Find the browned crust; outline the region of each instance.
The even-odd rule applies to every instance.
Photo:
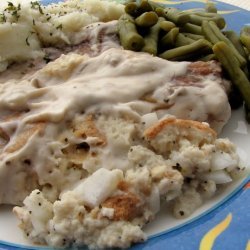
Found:
[[[66,158],[76,164],[81,164],[84,160],[89,154],[90,147],[93,145],[96,146],[102,146],[106,145],[106,138],[104,134],[102,134],[100,130],[96,127],[94,115],[90,114],[91,115],[81,116],[77,116],[69,126],[70,130],[72,130],[73,134],[76,138],[79,138],[84,140],[88,138],[88,137],[92,137],[96,138],[95,142],[90,145],[86,142],[87,143],[83,142],[79,144],[70,144],[65,148],[61,151],[66,155]],[[94,151],[90,156],[95,157]]]
[[[125,192],[128,192],[129,188],[129,184],[125,181],[120,181],[117,186],[118,189]]]
[[[2,149],[7,145],[10,140],[10,135],[4,131],[4,130],[1,126],[0,129],[0,148]],[[1,116],[1,121],[5,122],[9,122],[10,121],[19,119],[23,114],[22,112],[13,112],[15,113],[11,113],[2,117]]]
[[[175,126],[179,128],[180,129],[187,129],[194,128],[203,132],[205,132],[209,134],[213,137],[216,138],[217,135],[215,131],[207,125],[197,121],[180,119],[173,118],[171,117],[172,118],[167,118],[158,122],[158,123],[149,128],[144,131],[144,136],[145,134],[146,138],[150,140],[153,139],[168,126]]]
[[[3,117],[2,120],[5,122],[7,122],[19,119],[20,118],[23,116],[24,112],[15,112],[11,113]]]
[[[85,116],[85,118],[80,122],[78,121],[73,123],[73,131],[74,135],[78,138],[82,138],[84,139],[88,137],[93,137],[97,138],[96,146],[101,146],[106,145],[106,138],[98,129],[95,124],[94,117],[91,113],[90,115]]]
[[[197,61],[189,64],[187,70],[187,74],[181,76],[175,77],[175,85],[180,86],[186,86],[203,87],[201,83],[200,82],[204,77],[205,76],[212,75],[216,76],[220,78],[221,76],[221,68],[219,64],[215,61],[205,62],[201,61]]]
[[[139,197],[132,193],[124,193],[126,194],[118,195],[114,196],[107,199],[102,205],[103,207],[112,208],[114,209],[114,213],[113,220],[117,221],[122,220],[129,221],[138,216],[142,211],[142,206],[140,206],[140,201]]]
[[[188,71],[191,71],[191,73],[205,76],[206,75],[212,74],[216,75],[220,75],[221,71],[221,67],[219,65],[216,61],[206,62],[201,61],[197,61],[197,62],[190,63],[188,66]]]
[[[144,183],[139,186],[139,189],[144,195],[149,196],[151,192],[152,188],[151,183]],[[131,187],[132,185],[132,184],[125,181],[122,181],[118,183],[117,188],[122,191],[125,192],[129,192],[130,185]]]
[[[27,126],[21,133],[17,135],[14,142],[5,149],[5,152],[10,153],[12,153],[18,150],[24,146],[26,144],[30,137],[36,133],[41,133],[44,131],[45,127],[45,123],[44,123],[40,122],[42,123],[38,123],[28,124],[31,126]]]
[[[68,160],[76,164],[81,164],[87,156],[89,152],[87,151],[89,150],[82,149],[78,149],[78,146],[76,145],[69,145],[69,146],[63,149],[62,150],[63,154],[66,155],[67,160]]]
[[[8,142],[9,140],[10,139],[8,134],[0,127],[0,136],[4,141]]]

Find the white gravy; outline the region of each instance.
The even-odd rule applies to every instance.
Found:
[[[157,104],[144,101],[140,99],[149,93],[161,103],[167,96],[173,105],[168,109],[157,111],[159,119],[168,113],[175,114],[179,117],[185,117],[191,108],[190,117],[206,121],[207,113],[221,105],[230,113],[230,109],[225,92],[219,82],[207,79],[202,83],[204,87],[198,89],[185,86],[173,87],[172,84],[175,77],[185,75],[189,62],[171,62],[143,53],[137,53],[116,48],[105,51],[97,57],[91,58],[74,54],[64,55],[37,72],[28,79],[20,81],[10,80],[0,85],[0,101],[1,119],[0,126],[10,137],[9,143],[3,147],[1,156],[0,175],[0,203],[18,203],[27,195],[24,176],[20,176],[18,181],[12,177],[18,173],[25,175],[27,169],[22,163],[23,159],[28,158],[35,163],[33,167],[38,176],[40,184],[46,183],[49,179],[48,171],[57,161],[56,157],[62,145],[56,143],[57,137],[65,128],[66,121],[72,120],[74,116],[82,112],[88,113],[89,111],[101,109],[109,106],[110,111],[124,109],[128,112],[139,117],[146,113],[153,112]],[[43,136],[32,135],[24,147],[13,153],[5,153],[5,149],[14,142],[22,129],[31,123],[41,121],[47,123]],[[58,173],[54,173],[55,185],[63,185],[63,177]],[[6,120],[7,115],[21,113],[21,116],[13,120]],[[14,163],[10,172],[10,166],[6,165],[7,161]],[[14,180],[20,184],[12,187]]]

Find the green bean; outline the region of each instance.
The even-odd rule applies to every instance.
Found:
[[[158,20],[158,17],[156,13],[152,11],[148,12],[145,12],[135,19],[136,26],[137,25],[143,27],[150,27],[156,24]]]
[[[207,39],[214,44],[218,42],[219,40],[218,36],[216,35],[210,26],[208,21],[203,21],[202,25],[201,28],[202,26],[202,31],[204,35],[206,38]]]
[[[232,30],[228,30],[223,32],[225,36],[229,39],[237,50],[246,60],[248,59],[247,56],[246,52],[243,46],[242,45],[242,44],[238,35]],[[248,77],[249,77],[249,73],[247,65],[246,65],[242,67],[242,69],[246,75]]]
[[[126,49],[135,51],[139,51],[144,45],[144,40],[142,36],[138,34],[134,21],[134,20],[130,15],[126,14],[125,14],[121,16],[121,17],[118,21],[118,31],[120,39],[121,45]]]
[[[162,38],[160,41],[160,46],[165,47],[173,47],[175,44],[176,39],[178,34],[179,34],[179,28],[176,27],[172,29],[164,36]]]
[[[130,16],[136,17],[138,14],[138,5],[134,2],[129,2],[131,3],[127,3],[125,6],[125,11],[126,13],[132,15]]]
[[[246,117],[248,122],[250,122],[250,112],[249,114],[250,106],[250,83],[246,76],[240,67],[237,59],[235,56],[234,52],[229,45],[227,45],[224,41],[220,41],[213,46],[213,50],[216,56],[221,63],[228,74],[233,83],[237,88],[241,94],[243,98],[245,105]]]
[[[167,8],[169,9],[165,9],[166,17],[166,19],[173,22],[178,25],[182,25],[181,26],[187,23],[190,19],[190,15],[186,13],[182,13],[182,12],[174,8]]]
[[[207,2],[205,8],[205,10],[209,13],[217,13],[217,9],[214,3],[212,2]]]
[[[244,47],[243,47],[239,37],[233,30],[228,30],[223,32],[226,37],[231,41],[234,46],[238,51],[244,58],[247,58],[247,55],[245,50]]]
[[[157,8],[165,8],[164,5],[164,4],[157,3],[150,0],[149,2],[153,9],[155,10]]]
[[[179,47],[193,43],[195,40],[194,40],[190,38],[185,36],[185,35],[181,33],[180,32],[177,36],[175,43],[175,46],[178,47]]]
[[[143,52],[146,52],[150,54],[155,55],[157,54],[158,41],[159,37],[159,33],[161,28],[160,26],[161,22],[165,20],[163,17],[159,17],[158,21],[155,25],[150,28],[149,32],[144,38],[145,44],[143,48],[142,49]]]
[[[247,49],[250,54],[250,26],[244,26],[241,30],[240,35],[240,39],[242,43]]]
[[[148,0],[143,0],[139,2],[141,3],[137,3],[136,1],[127,2],[125,5],[125,12],[136,18],[145,12],[153,11],[154,10],[152,6],[151,5]]]
[[[186,32],[199,35],[203,35],[202,29],[201,26],[195,25],[190,23],[186,23],[181,29],[181,32]]]
[[[158,7],[154,9],[154,10],[159,17],[166,17],[166,15],[163,8],[162,7]]]
[[[197,57],[197,53],[202,53],[202,51],[206,50],[211,49],[211,45],[210,44],[207,40],[203,39],[201,39],[199,40],[194,42],[194,43],[180,47],[168,50],[159,55],[159,57],[169,60],[177,60],[175,61],[182,60],[186,60],[194,58],[196,55]]]
[[[205,37],[204,36],[195,34],[189,33],[184,32],[183,34],[184,36],[194,40],[205,39]]]
[[[246,76],[249,78],[250,73],[249,75],[249,73],[248,66],[246,65],[242,67],[242,69]]]
[[[172,29],[176,27],[176,26],[173,22],[167,21],[162,21],[160,24],[161,29],[167,32],[168,32]]]
[[[139,12],[142,13],[146,12],[153,11],[153,7],[151,5],[148,1],[149,0],[141,0],[138,7],[139,7]]]
[[[189,22],[193,24],[198,25],[200,26],[204,20],[209,21],[214,21],[219,28],[222,29],[224,28],[226,23],[225,24],[225,19],[221,16],[217,14],[205,13],[204,14],[200,13],[195,13],[190,15],[190,19]],[[205,15],[208,14],[212,15],[214,16]]]
[[[202,30],[207,40],[211,42],[213,44],[215,44],[220,41],[224,41],[233,51],[241,66],[242,66],[246,65],[246,61],[244,57],[240,54],[228,38],[225,36],[223,34],[217,26],[213,21],[203,21],[202,24]]]
[[[159,17],[163,17],[166,18],[166,14],[164,9],[165,9],[164,5],[163,5],[150,1],[150,5],[151,5],[153,9]]]

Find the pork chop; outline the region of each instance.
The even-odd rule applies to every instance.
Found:
[[[116,155],[116,147],[109,152],[105,150],[105,136],[94,124],[95,117],[100,113],[122,113],[128,117],[133,117],[136,123],[140,123],[141,117],[149,113],[155,112],[157,119],[161,119],[170,114],[180,118],[209,122],[212,128],[220,131],[230,116],[230,109],[219,65],[214,62],[205,63],[171,62],[143,53],[139,53],[128,51],[118,48],[114,48],[103,51],[100,55],[91,57],[74,53],[63,55],[21,81],[14,79],[6,81],[0,85],[0,111],[1,144],[0,153],[1,162],[0,171],[0,203],[11,204],[20,204],[27,194],[36,187],[50,187],[54,189],[53,194],[57,197],[62,188],[75,182],[74,178],[84,175],[78,161],[76,165],[79,172],[72,178],[66,175],[65,168],[72,157],[79,160],[81,165],[84,161],[85,149],[89,149],[85,142],[86,138],[91,145],[99,145],[106,153],[105,159],[112,165],[112,160]],[[101,163],[95,162],[93,157],[92,162],[85,163],[91,165],[90,169],[97,169]],[[92,127],[88,127],[91,120],[84,118],[87,114],[92,120]],[[82,132],[75,132],[76,128],[82,128]],[[121,159],[120,168],[126,164]],[[61,170],[61,161],[63,161],[64,166]],[[66,141],[60,140],[64,135]],[[71,121],[77,121],[74,126]],[[75,146],[70,146],[73,141]]]

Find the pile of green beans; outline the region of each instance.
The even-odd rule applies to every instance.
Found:
[[[125,5],[125,13],[118,21],[118,31],[121,44],[124,48],[129,50],[146,52],[155,56],[174,61],[203,61],[216,60],[220,62],[226,75],[232,83],[232,90],[229,96],[230,100],[231,108],[237,108],[244,103],[247,121],[250,122],[250,84],[249,80],[250,60],[250,26],[243,27],[239,35],[231,30],[224,30],[226,23],[224,18],[218,14],[214,3],[207,2],[203,11],[181,10],[163,5],[157,4],[148,0],[142,0],[136,1],[130,0]]]
[[[207,3],[206,10],[197,12],[191,11],[182,11],[176,8],[166,8],[166,7],[152,2],[148,0],[133,1],[129,0],[125,6],[125,13],[119,20],[118,29],[121,43],[124,48],[136,51],[142,51],[150,53],[154,55],[162,55],[166,50],[175,49],[184,46],[188,46],[187,51],[191,46],[195,52],[196,48],[199,49],[194,42],[200,39],[206,39],[202,29],[202,21],[213,22],[222,30],[225,26],[225,21],[223,17],[218,14],[214,4],[211,3]],[[188,60],[198,60],[197,56],[201,53],[194,53],[186,55]],[[169,60],[176,60],[176,58],[186,58],[179,55],[179,51],[185,51],[185,49],[181,48],[176,51],[178,56],[173,55]],[[212,49],[207,47],[203,52],[204,57],[206,57],[208,53],[212,54]]]
[[[240,40],[244,46],[245,46],[248,51],[249,55],[250,53],[250,26],[246,26],[242,28],[240,34]]]

